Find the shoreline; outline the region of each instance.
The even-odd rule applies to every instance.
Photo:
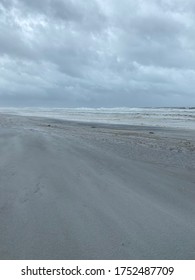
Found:
[[[121,125],[122,124],[126,125],[167,127],[173,128],[175,127],[183,129],[188,129],[195,130],[195,126],[194,122],[195,116],[195,110],[192,108],[178,109],[180,108],[38,108],[34,107],[29,108],[23,107],[25,108],[1,108],[0,112],[8,113],[13,115],[30,117],[44,117],[62,120],[76,121],[85,123],[89,120],[94,123],[115,124]]]

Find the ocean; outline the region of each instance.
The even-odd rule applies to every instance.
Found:
[[[113,124],[139,125],[144,126],[149,126],[170,127],[191,129],[195,129],[195,107],[187,108],[128,108],[124,107],[114,108],[49,108],[37,107],[13,108],[9,107],[9,108],[2,107],[0,110],[1,113],[21,115],[22,116],[32,116],[53,118],[58,119],[85,122],[93,122]]]

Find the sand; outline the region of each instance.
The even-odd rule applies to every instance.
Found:
[[[1,114],[0,119],[0,259],[178,259],[195,259],[195,134],[193,130],[170,129],[154,127],[107,125],[61,121],[44,118],[14,116]]]

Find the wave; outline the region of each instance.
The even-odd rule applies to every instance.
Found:
[[[67,120],[89,122],[94,122],[116,124],[139,125],[145,125],[167,127],[177,127],[184,128],[195,129],[195,108],[193,107],[185,108],[187,107],[183,107],[175,108],[177,107],[161,108],[132,108],[126,107],[104,108],[103,107],[97,108],[89,108],[85,107],[79,108],[45,108],[41,107],[9,108],[0,108],[0,112],[3,113],[15,114],[23,116],[35,116],[44,117]]]

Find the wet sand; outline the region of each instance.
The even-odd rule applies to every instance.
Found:
[[[71,122],[34,117],[23,117],[0,114],[0,259],[195,259],[195,134],[193,130],[170,129],[153,127],[129,126]]]

